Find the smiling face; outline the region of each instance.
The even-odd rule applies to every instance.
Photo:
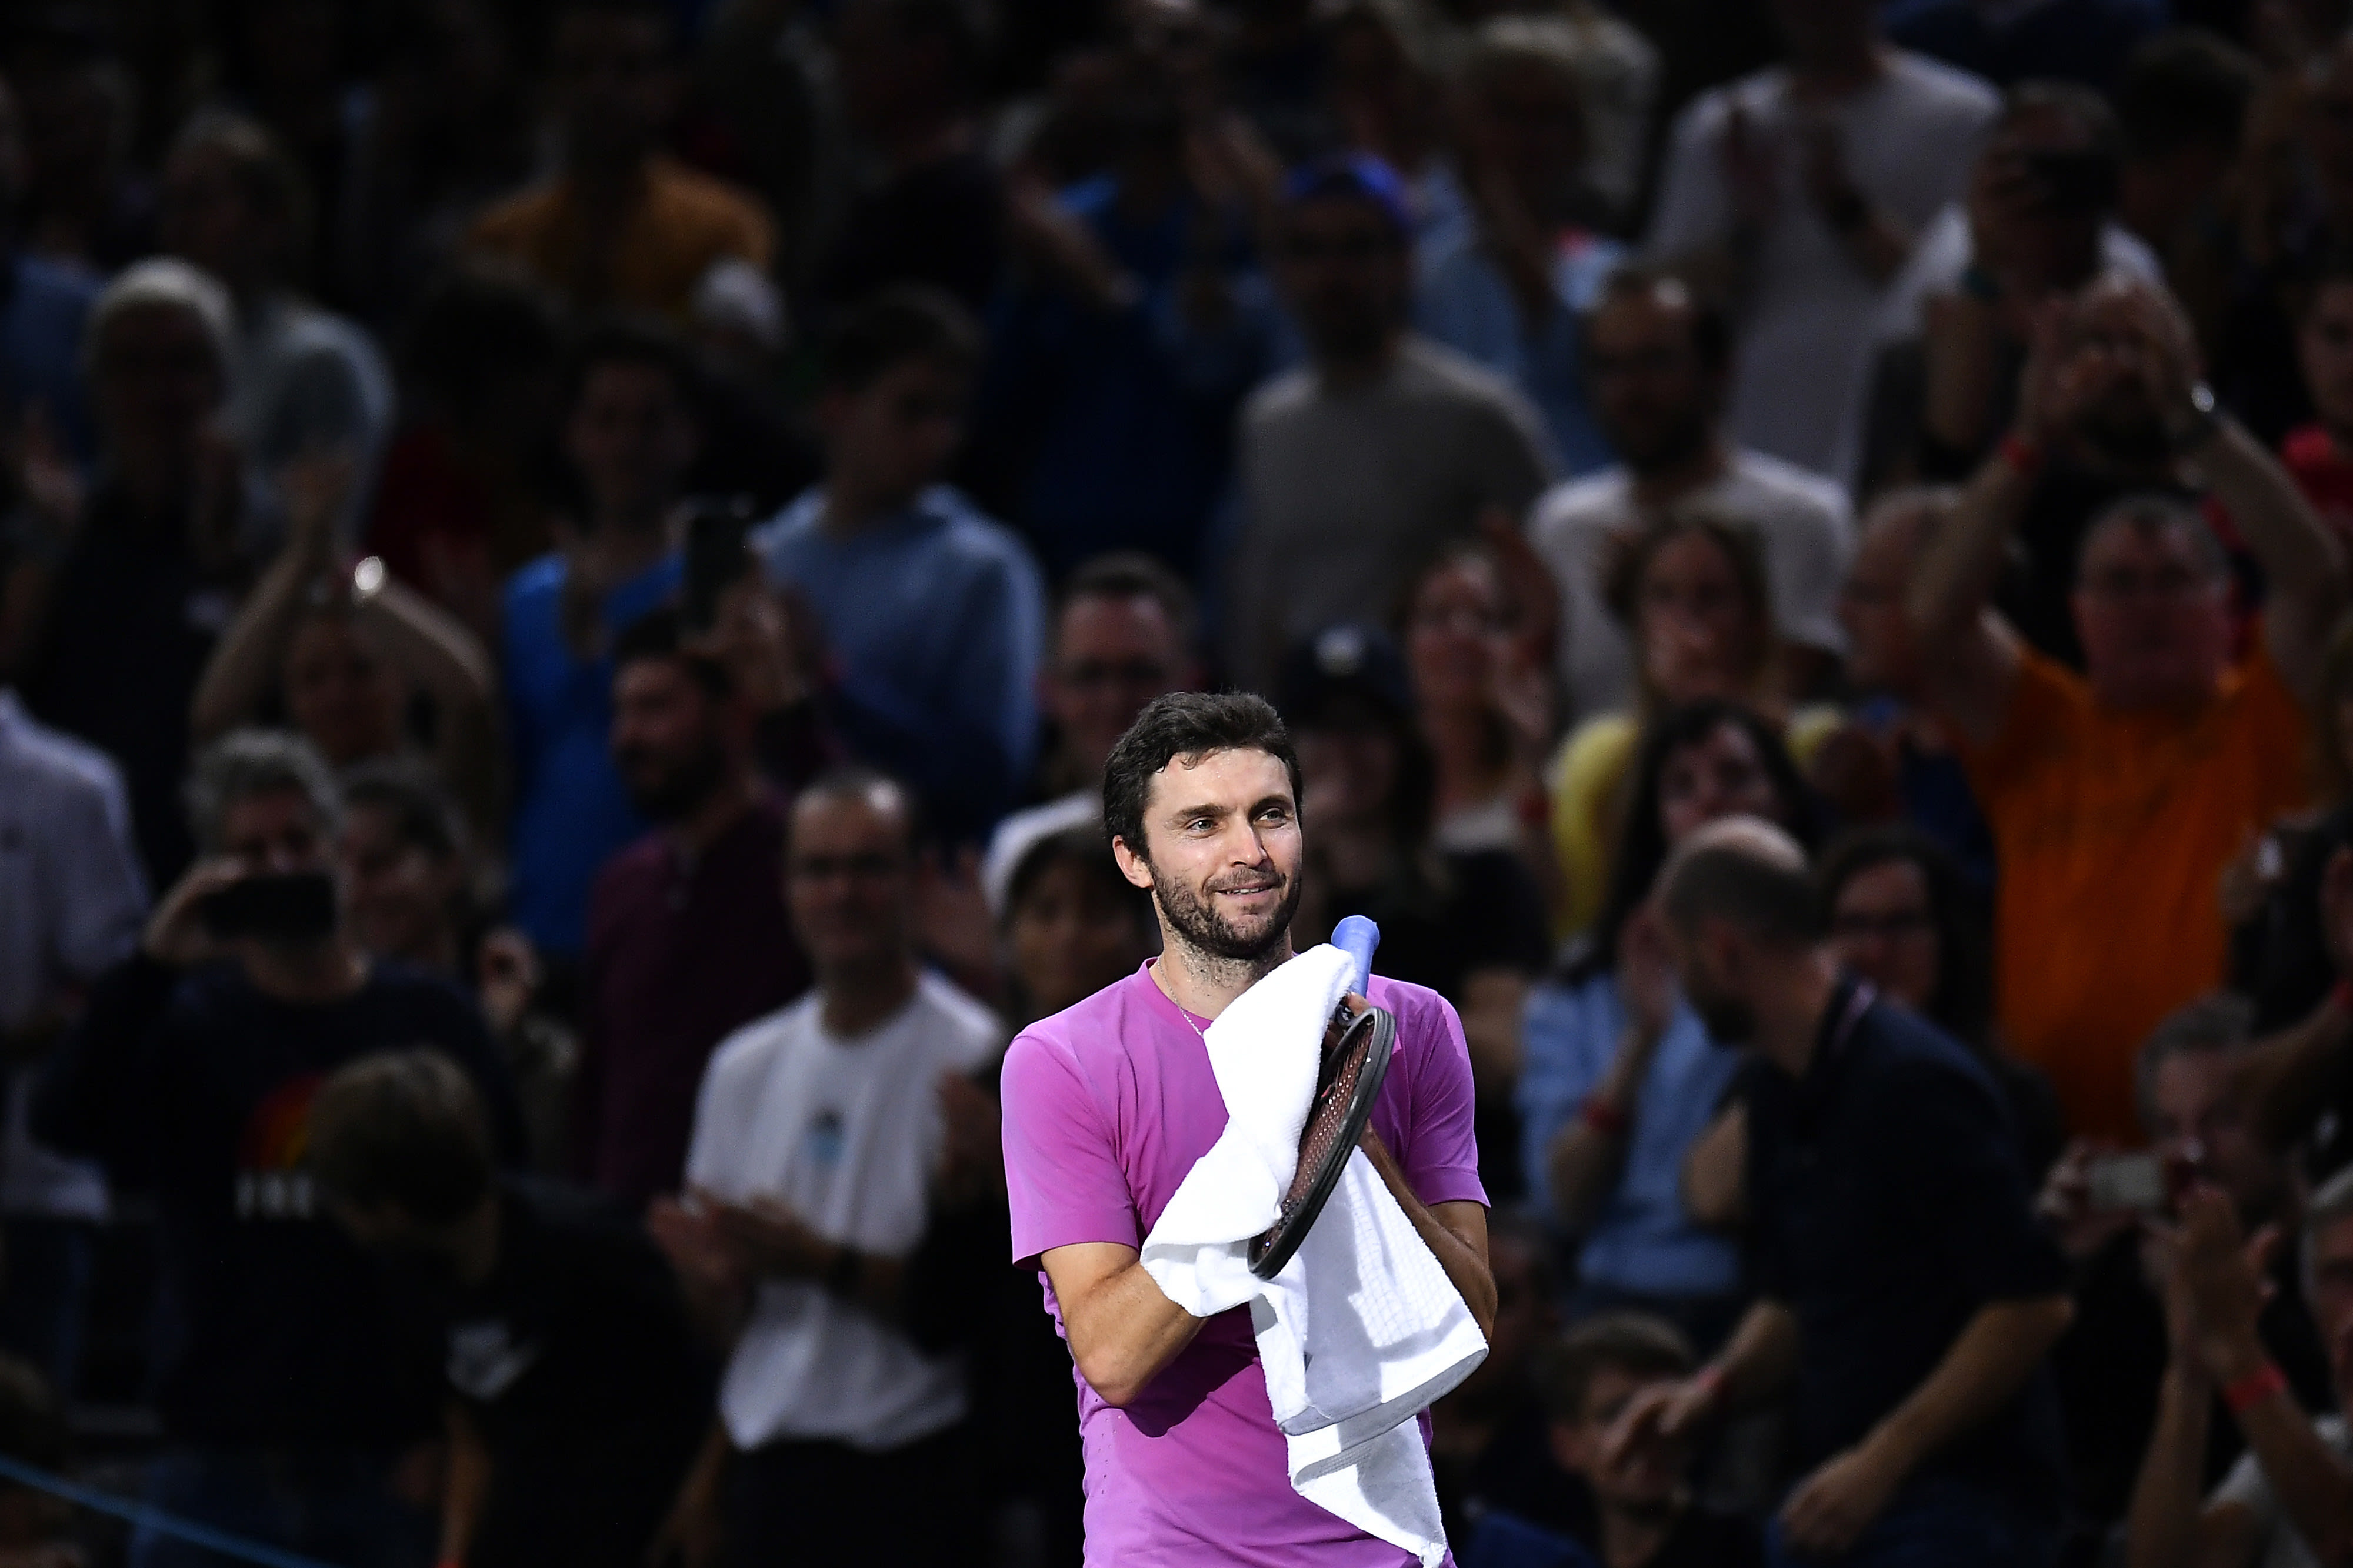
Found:
[[[1166,937],[1215,959],[1255,961],[1281,950],[1301,896],[1303,846],[1297,803],[1285,764],[1270,752],[1250,748],[1175,757],[1153,776],[1144,803],[1145,852],[1141,855],[1123,838],[1113,841],[1122,872],[1134,886],[1151,889]]]

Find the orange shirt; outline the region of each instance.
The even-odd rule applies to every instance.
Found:
[[[766,269],[774,253],[773,226],[762,205],[749,194],[668,158],[649,159],[644,193],[602,252],[589,245],[585,217],[565,178],[525,190],[497,204],[476,221],[466,242],[476,252],[512,258],[577,309],[624,307],[685,321],[695,287],[714,262],[733,256]]]
[[[2253,628],[2252,655],[2227,675],[2212,699],[2193,711],[2115,711],[2096,706],[2083,677],[2029,649],[2000,735],[1988,748],[1963,747],[1962,758],[1997,846],[2000,870],[1996,922],[1998,1015],[2009,1046],[2050,1074],[2074,1132],[2139,1142],[2132,1065],[2140,1043],[2166,1015],[2223,980],[2227,939],[2218,904],[2218,878],[2246,836],[2307,800],[2305,718]]]

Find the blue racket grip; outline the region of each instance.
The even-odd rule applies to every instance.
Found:
[[[1354,973],[1349,990],[1359,996],[1368,994],[1372,959],[1380,941],[1380,932],[1376,922],[1363,915],[1349,915],[1338,922],[1332,935],[1332,942],[1354,960]]]

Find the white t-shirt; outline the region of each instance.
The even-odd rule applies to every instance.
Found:
[[[2252,1451],[2242,1454],[2211,1496],[2212,1503],[2236,1503],[2249,1510],[2258,1523],[2259,1555],[2255,1568],[2319,1568],[2319,1561],[2289,1521],[2256,1457]],[[2315,1422],[2316,1433],[2337,1457],[2353,1460],[2353,1437],[2349,1437],[2347,1421],[2341,1414],[2319,1416]]]
[[[1925,329],[1925,306],[1929,295],[1957,291],[1974,257],[1974,245],[1965,208],[1957,202],[1945,206],[1916,238],[1913,252],[1889,289],[1877,331],[1881,342],[1899,341],[1919,335]],[[2100,237],[2101,272],[2162,284],[2162,263],[2145,243],[2114,222],[2104,224]]]
[[[117,765],[102,752],[34,721],[23,712],[13,692],[0,689],[0,1029],[23,1026],[62,985],[88,982],[129,953],[137,943],[148,900],[144,878],[134,850],[125,789]],[[18,1071],[6,1080],[5,1107],[0,1107],[0,1212],[62,1217],[102,1219],[108,1207],[105,1183],[97,1166],[61,1156],[33,1142],[26,1128],[30,1071]]]
[[[1676,512],[1716,518],[1755,528],[1763,542],[1777,627],[1783,640],[1842,655],[1846,644],[1834,610],[1853,544],[1854,521],[1843,489],[1830,480],[1756,451],[1736,450],[1720,478],[1678,502]],[[1561,626],[1556,650],[1568,723],[1629,705],[1635,691],[1635,664],[1628,638],[1601,597],[1604,552],[1612,536],[1639,527],[1630,473],[1618,467],[1557,487],[1538,501],[1529,526],[1530,542],[1550,568],[1559,591]]]
[[[735,1033],[714,1054],[702,1086],[687,1168],[688,1181],[733,1204],[762,1196],[781,1202],[825,1237],[878,1256],[906,1257],[927,1226],[928,1188],[944,1136],[937,1087],[944,1073],[975,1069],[1004,1044],[1004,1029],[985,1007],[944,979],[926,973],[902,1011],[861,1038],[839,1040],[824,1028],[817,993]],[[954,1425],[966,1411],[963,1369],[956,1358],[928,1356],[896,1330],[811,1281],[769,1280],[758,1286],[751,1320],[724,1369],[719,1411],[736,1447],[746,1450],[778,1438],[828,1439],[876,1453],[899,1447]]]
[[[1788,70],[1777,67],[1702,95],[1676,117],[1647,250],[1662,260],[1721,243],[1731,235],[1736,215],[1721,164],[1727,126],[1736,107],[1744,113],[1748,133],[1774,157],[1778,195],[1740,313],[1729,423],[1741,444],[1851,483],[1860,440],[1861,411],[1886,289],[1870,280],[1803,191],[1805,123],[1814,111],[1838,130],[1850,175],[1862,194],[1916,232],[1963,191],[1970,162],[1999,106],[1998,95],[1989,83],[1918,56],[1890,49],[1887,68],[1871,85],[1841,102],[1812,111],[1792,104]]]

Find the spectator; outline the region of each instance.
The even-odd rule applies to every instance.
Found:
[[[11,1064],[35,1061],[74,1020],[85,988],[135,948],[148,893],[132,839],[129,807],[120,770],[105,754],[34,721],[7,686],[0,684],[0,1051]],[[7,1260],[6,1289],[0,1293],[0,1343],[40,1368],[55,1388],[74,1390],[97,1224],[109,1215],[103,1174],[90,1164],[69,1161],[32,1141],[27,1122],[33,1074],[20,1067],[9,1073],[0,1141],[0,1242]]]
[[[1589,926],[1613,880],[1616,817],[1622,782],[1641,742],[1642,716],[1707,698],[1746,703],[1769,718],[1802,766],[1836,721],[1833,710],[1805,709],[1785,721],[1780,697],[1778,647],[1762,552],[1755,531],[1703,512],[1659,517],[1630,535],[1617,536],[1603,568],[1602,602],[1640,652],[1635,711],[1598,713],[1572,730],[1555,761],[1550,823],[1555,850],[1567,887],[1569,934],[1580,933]]]
[[[33,1102],[32,1129],[62,1150],[100,1160],[116,1186],[153,1194],[165,1323],[154,1376],[166,1447],[148,1469],[147,1500],[159,1508],[295,1552],[349,1563],[411,1564],[427,1559],[426,1521],[391,1489],[395,1460],[432,1426],[428,1372],[402,1352],[370,1265],[327,1221],[301,1161],[312,1098],[323,1075],[369,1050],[427,1045],[449,1052],[478,1081],[503,1160],[520,1153],[520,1128],[504,1070],[471,1002],[446,982],[361,955],[340,927],[330,856],[339,805],[325,764],[299,739],[240,731],[206,751],[191,783],[191,815],[204,858],[162,898],[137,952],[98,979],[84,1017],[44,1065]],[[144,1530],[133,1536],[129,1561],[139,1568],[197,1562],[196,1549]]]
[[[879,177],[855,195],[813,281],[817,300],[828,310],[849,310],[881,289],[918,283],[942,289],[975,313],[986,308],[997,282],[1003,242],[1005,196],[998,174],[979,146],[971,97],[981,65],[982,43],[967,13],[955,0],[851,0],[836,16],[833,31],[841,111],[879,169]]]
[[[1554,1452],[1576,1480],[1577,1523],[1564,1535],[1543,1542],[1562,1563],[1603,1563],[1617,1568],[1746,1568],[1762,1561],[1755,1525],[1699,1505],[1687,1480],[1692,1457],[1688,1440],[1654,1440],[1626,1451],[1612,1451],[1610,1442],[1617,1421],[1642,1391],[1689,1376],[1697,1365],[1690,1344],[1670,1322],[1635,1313],[1609,1313],[1579,1322],[1549,1351],[1542,1376],[1543,1403]],[[1508,1542],[1514,1550],[1514,1561],[1534,1561],[1538,1541],[1513,1541],[1526,1525],[1508,1517],[1484,1521],[1468,1562],[1481,1565]]]
[[[1039,174],[1016,174],[1007,200],[1008,241],[1027,274],[995,310],[976,456],[987,463],[1018,521],[1056,579],[1103,551],[1146,550],[1187,574],[1197,568],[1201,535],[1229,479],[1235,409],[1273,363],[1278,326],[1255,252],[1254,231],[1280,173],[1264,149],[1233,132],[1228,116],[1200,91],[1187,92],[1168,48],[1149,47],[1140,35],[1116,59],[1110,167],[1055,195]]]
[[[1377,158],[1397,173],[1406,191],[1417,243],[1446,236],[1470,220],[1469,204],[1443,146],[1447,104],[1438,64],[1447,41],[1427,15],[1404,12],[1376,0],[1347,0],[1326,18],[1328,111],[1350,151]]]
[[[2304,383],[2317,417],[2290,432],[2281,446],[2281,459],[2312,506],[2343,542],[2353,541],[2353,266],[2316,279],[2298,324],[2297,354]]]
[[[366,540],[393,574],[448,610],[491,647],[499,646],[501,586],[512,573],[543,554],[554,544],[550,511],[559,482],[565,390],[565,345],[554,309],[543,294],[529,283],[460,271],[427,291],[407,332],[402,365],[403,423],[387,453]]]
[[[293,287],[311,249],[312,207],[300,174],[285,152],[258,121],[208,112],[182,130],[165,165],[161,191],[162,235],[167,249],[216,277],[233,296],[236,325],[228,364],[227,428],[250,460],[269,475],[297,458],[332,449],[349,457],[360,481],[345,491],[336,537],[345,545],[356,538],[375,470],[389,438],[394,413],[392,379],[375,344],[362,328],[305,299]]]
[[[1422,736],[1434,762],[1432,843],[1446,851],[1504,850],[1520,856],[1549,902],[1557,902],[1557,882],[1544,820],[1546,803],[1540,773],[1550,732],[1550,708],[1541,645],[1547,584],[1509,582],[1503,556],[1485,543],[1451,543],[1411,581],[1399,635]]]
[[[689,1481],[681,1513],[702,1523],[723,1519],[730,1563],[761,1563],[797,1553],[894,1567],[969,1562],[973,1503],[958,1428],[968,1408],[959,1364],[918,1344],[904,1328],[909,1261],[938,1202],[931,1189],[945,1157],[940,1083],[987,1064],[1002,1044],[997,1022],[968,995],[917,968],[910,943],[915,834],[913,797],[878,774],[849,770],[814,784],[794,805],[788,878],[794,923],[803,934],[817,984],[805,1000],[734,1035],[712,1058],[696,1111],[687,1205],[659,1207],[656,1226],[692,1285],[727,1302],[739,1327],[720,1394],[720,1426]]]
[[[1404,664],[1392,641],[1374,629],[1344,624],[1298,647],[1284,662],[1279,706],[1297,746],[1311,835],[1293,929],[1302,946],[1321,941],[1348,914],[1366,914],[1381,926],[1381,972],[1394,979],[1429,987],[1454,1005],[1461,1019],[1479,1100],[1477,1131],[1483,1150],[1482,1183],[1495,1202],[1517,1196],[1511,1093],[1519,1068],[1521,1013],[1528,987],[1548,957],[1546,906],[1539,885],[1511,849],[1445,850],[1433,842],[1435,767],[1419,729]]]
[[[1118,874],[1097,822],[1041,836],[1028,846],[1008,876],[1001,921],[1011,1016],[1024,1025],[1053,1016],[1133,973],[1151,954],[1153,941],[1147,906]]]
[[[1537,1529],[1573,1529],[1581,1520],[1576,1484],[1555,1458],[1540,1390],[1551,1342],[1557,1331],[1557,1289],[1550,1265],[1550,1237],[1525,1216],[1507,1211],[1495,1215],[1488,1240],[1497,1304],[1488,1355],[1476,1370],[1430,1408],[1430,1456],[1443,1519],[1460,1561],[1475,1565],[1491,1560],[1482,1549],[1492,1521],[1502,1516]]]
[[[2116,223],[2122,142],[2114,113],[2098,95],[2079,86],[2037,81],[2012,88],[1973,163],[1966,196],[1943,207],[1924,233],[1883,311],[1862,476],[1872,489],[1894,479],[1957,483],[1982,458],[2011,416],[2018,378],[2037,319],[2053,298],[2075,293],[2101,275],[2158,282],[2160,264],[2146,247]]]
[[[514,773],[510,909],[518,925],[544,951],[565,955],[579,952],[589,886],[599,865],[641,829],[607,752],[612,686],[611,643],[618,632],[670,595],[681,580],[674,529],[682,484],[700,446],[686,363],[670,338],[616,324],[588,335],[575,351],[564,444],[582,489],[582,514],[562,532],[560,549],[521,569],[505,586],[501,663]]]
[[[35,442],[48,463],[87,460],[92,445],[83,385],[81,356],[86,321],[99,287],[90,279],[32,250],[21,228],[29,176],[18,98],[0,81],[0,277],[7,285],[0,302],[0,428],[16,433],[16,443]]]
[[[476,218],[466,241],[472,252],[512,260],[580,312],[618,309],[654,313],[681,326],[689,320],[695,290],[715,266],[734,258],[766,268],[776,246],[770,219],[751,196],[658,152],[678,91],[670,9],[654,0],[565,0],[554,24],[549,47],[561,135],[561,164],[554,179],[510,196]]]
[[[2313,1419],[2295,1404],[2278,1367],[2269,1360],[2257,1327],[2264,1298],[2261,1244],[2250,1249],[2225,1195],[2206,1188],[2188,1197],[2167,1280],[2168,1360],[2158,1423],[2134,1494],[2127,1531],[2129,1568],[2199,1563],[2221,1568],[2317,1564],[2343,1555],[2353,1523],[2353,1468],[2348,1468],[2347,1425],[2342,1414]],[[2341,1175],[2316,1195],[2302,1234],[2304,1264],[2340,1406],[2353,1389],[2353,1177]],[[2199,1468],[2216,1389],[2246,1436],[2249,1451],[2201,1505]]]
[[[1704,827],[1683,844],[1662,875],[1657,915],[1683,990],[1716,1037],[1742,1042],[1754,1059],[1748,1172],[1757,1197],[1752,1250],[1759,1295],[1725,1351],[1698,1375],[1639,1393],[1621,1415],[1602,1458],[1623,1462],[1644,1441],[1691,1436],[1721,1415],[1788,1389],[1792,1456],[1804,1473],[1767,1530],[1767,1562],[1778,1565],[1824,1557],[1957,1565],[2049,1561],[2061,1498],[2058,1413],[2042,1358],[2070,1321],[2061,1258],[2031,1218],[2028,1192],[1999,1089],[1965,1047],[1841,971],[1823,939],[1819,900],[1795,842],[1753,819]]]
[[[2146,38],[2131,54],[2111,96],[2125,143],[2116,211],[2117,219],[2162,260],[2168,283],[2185,302],[2211,360],[2224,368],[2225,389],[2236,407],[2240,388],[2229,376],[2236,325],[2231,318],[2246,258],[2232,218],[2238,194],[2235,184],[2249,110],[2263,84],[2260,68],[2248,54],[2203,27],[2179,26]]]
[[[576,1164],[593,1186],[634,1206],[679,1189],[693,1121],[695,1096],[713,1048],[738,1028],[791,1001],[808,983],[785,902],[786,811],[754,769],[749,713],[723,667],[687,647],[677,614],[657,609],[625,630],[615,646],[613,755],[633,805],[655,828],[618,853],[598,872],[588,904],[585,1050],[577,1095]]]
[[[320,1087],[311,1107],[307,1162],[324,1205],[352,1238],[396,1270],[400,1304],[443,1347],[449,1455],[442,1493],[438,1561],[491,1567],[637,1568],[645,1562],[705,1426],[709,1383],[675,1275],[632,1215],[549,1184],[499,1175],[484,1106],[462,1069],[435,1051],[402,1050],[368,1055],[342,1066]]]
[[[1040,695],[1055,743],[1041,770],[1042,789],[1050,798],[1005,817],[991,837],[981,877],[993,910],[1005,911],[1008,881],[1029,847],[1052,833],[1100,821],[1102,773],[1112,748],[1148,701],[1168,690],[1191,689],[1200,682],[1193,594],[1173,572],[1146,555],[1120,554],[1098,558],[1080,569],[1063,587],[1050,649],[1040,674]]]
[[[1279,253],[1283,290],[1307,342],[1311,363],[1262,386],[1245,405],[1240,438],[1238,491],[1242,516],[1225,569],[1224,637],[1227,676],[1245,689],[1267,684],[1288,647],[1324,626],[1397,601],[1409,570],[1447,538],[1467,534],[1485,520],[1519,518],[1548,476],[1538,419],[1517,395],[1450,352],[1407,330],[1411,224],[1402,187],[1386,165],[1359,157],[1319,163],[1294,174],[1285,188]]]
[[[979,342],[971,318],[937,292],[908,289],[880,295],[840,320],[828,340],[818,417],[825,433],[827,477],[754,535],[771,583],[794,588],[819,615],[839,670],[837,719],[852,751],[900,769],[913,784],[936,829],[954,841],[976,838],[1005,812],[1029,767],[1035,743],[1037,678],[1046,616],[1038,570],[1020,542],[939,479],[958,443]]]
[[[1948,525],[1955,494],[1945,489],[1903,489],[1882,495],[1866,517],[1855,554],[1840,593],[1838,614],[1848,637],[1848,678],[1861,698],[1841,727],[1821,740],[1811,761],[1810,779],[1841,820],[1853,824],[1904,822],[1936,842],[1979,889],[1994,884],[1994,853],[1989,833],[1946,730],[1927,703],[1928,681],[1905,607],[1913,569],[1938,529]]]
[[[1782,636],[1792,691],[1817,690],[1845,650],[1832,596],[1852,543],[1852,511],[1837,485],[1727,440],[1721,424],[1732,353],[1727,323],[1718,308],[1673,276],[1641,268],[1615,272],[1603,286],[1585,328],[1587,362],[1597,412],[1620,464],[1546,493],[1531,516],[1528,537],[1551,571],[1562,598],[1557,670],[1571,723],[1630,704],[1637,693],[1638,655],[1605,598],[1610,542],[1663,514],[1705,514],[1751,527],[1762,543],[1776,622]]]
[[[180,261],[159,259],[139,263],[114,279],[92,307],[83,347],[102,440],[100,478],[86,495],[71,481],[40,485],[20,523],[26,533],[9,587],[27,708],[45,721],[107,752],[122,769],[143,865],[152,886],[167,886],[185,865],[191,849],[177,795],[189,753],[189,706],[198,673],[257,566],[264,534],[241,462],[215,427],[225,405],[233,317],[229,297],[212,279]]]
[[[200,746],[275,708],[338,770],[417,752],[466,803],[472,831],[484,842],[497,843],[501,778],[494,677],[488,651],[461,623],[406,584],[388,577],[378,557],[343,566],[334,531],[355,469],[348,457],[311,458],[283,472],[280,488],[289,507],[287,541],[216,642],[193,699],[190,734]],[[426,752],[410,734],[414,697],[432,702],[431,749]]]
[[[2324,642],[2344,598],[2339,551],[2276,464],[2199,385],[2186,327],[2163,296],[2147,289],[2104,284],[2089,294],[2071,339],[2051,332],[2027,378],[2018,430],[1981,468],[1917,568],[1909,605],[1936,710],[1955,737],[2000,853],[1996,982],[2005,1037],[2024,1058],[2050,1072],[2075,1131],[2120,1138],[2131,1130],[2128,1055],[2159,1016],[2221,979],[2226,942],[2213,889],[2242,841],[2304,797],[2305,698],[2316,690]],[[2131,499],[2101,514],[2085,533],[2070,595],[2088,667],[2080,677],[2021,639],[1985,602],[2047,453],[2079,430],[2193,463],[2263,566],[2271,592],[2245,658],[2232,662],[2226,563],[2203,519],[2162,495]],[[2072,962],[2048,962],[2061,942]]]
[[[2007,89],[2025,79],[2057,79],[2105,91],[2116,82],[2135,46],[2163,24],[2166,9],[2145,0],[2048,0],[2019,11],[1989,0],[1897,0],[1887,21],[1890,37],[1898,44]]]
[[[1571,477],[1605,467],[1610,452],[1588,403],[1579,351],[1580,321],[1621,257],[1621,247],[1577,221],[1593,204],[1586,184],[1590,121],[1583,101],[1576,37],[1565,20],[1504,16],[1489,22],[1477,34],[1456,72],[1457,141],[1473,219],[1424,243],[1419,260],[1414,318],[1420,331],[1513,384],[1544,418],[1554,469]]]
[[[1998,109],[1993,90],[1977,79],[1889,47],[1881,40],[1873,0],[1776,0],[1788,63],[1704,93],[1676,117],[1646,248],[1658,258],[1693,258],[1704,268],[1737,278],[1739,359],[1730,383],[1729,426],[1738,444],[1845,482],[1853,477],[1870,360],[1871,328],[1918,234],[1942,205],[1963,194],[1969,157]]]
[[[155,193],[150,174],[134,161],[140,86],[104,27],[80,7],[62,5],[13,16],[5,70],[22,104],[25,165],[24,236],[29,249],[70,272],[102,279],[155,250]]]
[[[2097,1178],[2114,1155],[2110,1146],[2078,1141],[2045,1182],[2040,1207],[2075,1271],[2076,1321],[2056,1349],[2053,1363],[2068,1420],[2069,1469],[2078,1511],[2103,1531],[2122,1518],[2156,1423],[2168,1351],[2161,1213],[2118,1202]],[[2136,1095],[2143,1127],[2169,1186],[2189,1172],[2229,1197],[2249,1232],[2268,1226],[2293,1235],[2303,1215],[2304,1189],[2291,1157],[2263,1146],[2253,1105],[2242,1087],[2252,1013],[2243,1000],[2220,992],[2180,1008],[2159,1025],[2136,1059]],[[2269,1352],[2289,1372],[2298,1397],[2317,1409],[2334,1402],[2330,1363],[2316,1335],[2292,1247],[2265,1259],[2272,1292],[2263,1310],[2259,1330]],[[2218,1482],[2241,1449],[2230,1427],[2211,1426],[2198,1486]]]
[[[1577,1244],[1577,1307],[1582,1313],[1631,1307],[1667,1317],[1704,1347],[1719,1343],[1742,1306],[1737,1247],[1694,1219],[1682,1173],[1691,1152],[1735,1083],[1736,1058],[1710,1040],[1704,1020],[1675,993],[1654,921],[1643,914],[1659,870],[1672,851],[1705,823],[1734,815],[1764,816],[1810,840],[1811,806],[1793,763],[1769,727],[1744,708],[1705,700],[1663,713],[1648,733],[1629,781],[1624,836],[1608,899],[1591,933],[1528,997],[1517,1098],[1526,1187]]]

